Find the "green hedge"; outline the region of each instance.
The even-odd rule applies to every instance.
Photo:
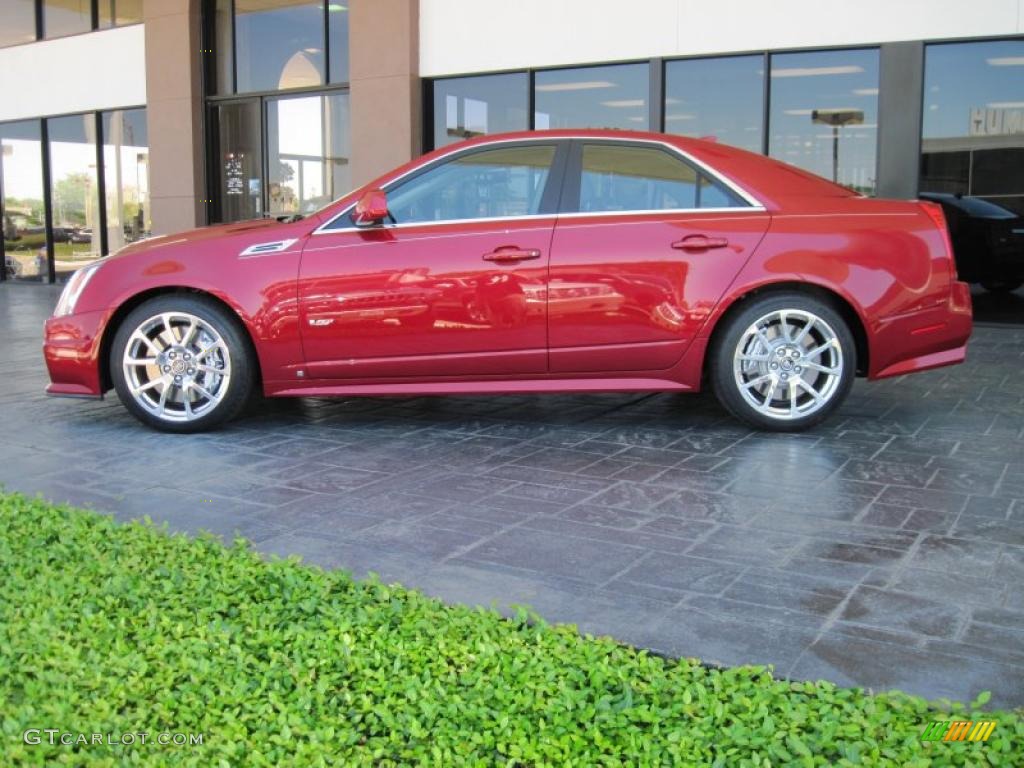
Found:
[[[494,612],[451,607],[406,589],[303,566],[294,560],[264,561],[240,542],[226,548],[217,539],[170,536],[148,525],[121,525],[107,517],[12,495],[0,496],[0,765],[297,765],[809,765],[1021,765],[1024,728],[1019,712],[965,712],[957,705],[935,706],[898,692],[874,695],[826,684],[776,681],[762,666],[709,671],[694,660],[667,661],[603,639],[579,636],[573,628],[545,626],[523,616],[506,620]],[[86,734],[202,733],[203,746],[114,745],[26,745],[24,731],[50,728]],[[996,719],[999,723],[988,743],[922,744],[918,737],[929,720]]]

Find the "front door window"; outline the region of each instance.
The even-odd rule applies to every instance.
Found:
[[[531,145],[495,149],[465,154],[425,172],[389,191],[389,209],[398,224],[536,215],[541,211],[542,199],[555,154],[555,145]]]

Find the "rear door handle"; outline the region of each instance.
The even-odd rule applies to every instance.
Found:
[[[672,248],[687,251],[695,252],[727,247],[729,241],[723,237],[709,237],[704,235],[697,234],[690,235],[672,243]]]
[[[515,246],[503,246],[485,254],[481,257],[486,261],[499,262],[515,262],[540,258],[541,254],[540,249],[522,249]]]

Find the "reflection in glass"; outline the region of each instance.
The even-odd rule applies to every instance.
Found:
[[[607,145],[584,145],[583,150],[579,210],[585,212],[633,211],[690,208],[696,207],[697,174],[694,169],[658,149]]]
[[[647,64],[618,65],[538,71],[535,76],[535,125],[536,129],[559,128],[601,128],[645,130],[649,127],[648,95],[649,91],[649,68]]]
[[[763,118],[764,56],[759,55],[668,61],[665,72],[665,132],[692,137],[714,137],[719,142],[756,152],[762,152]]]
[[[435,80],[433,85],[434,149],[479,135],[528,129],[529,80],[526,72]]]
[[[323,7],[321,2],[297,2],[293,0],[235,0],[235,24],[237,68],[237,91],[241,93],[255,91],[276,90],[319,85],[324,82],[323,23]]]
[[[42,156],[39,120],[32,120],[23,122],[0,124],[0,185],[3,189],[2,212],[4,262],[7,279],[46,280],[48,271],[46,262]]]
[[[877,112],[878,88],[878,52],[875,48],[771,55],[770,130],[770,155],[865,194],[873,194],[876,184]]]
[[[289,214],[307,214],[348,192],[350,188],[349,146],[350,126],[347,93],[269,100],[267,104],[267,135],[269,178],[269,212],[276,215]]]
[[[99,27],[103,28],[121,26],[141,22],[143,18],[142,7],[142,0],[99,0],[98,6],[99,14]]]
[[[99,201],[98,197],[95,116],[91,114],[47,119],[51,182],[50,187],[56,272],[58,280],[64,279],[79,268],[93,262],[101,256],[99,230]]]
[[[548,174],[556,149],[550,145],[537,146],[500,148],[466,154],[437,166],[399,185],[388,193],[389,210],[397,223],[407,223],[530,215],[538,213]]]
[[[92,17],[91,0],[43,0],[43,32],[46,39],[92,31]]]
[[[136,109],[103,113],[103,155],[106,204],[107,246],[111,254],[125,245],[148,236],[151,228],[149,197],[149,158],[145,109]]]
[[[1024,214],[1024,40],[929,45],[926,49],[920,190],[982,196],[1001,206]]]
[[[743,204],[736,196],[680,159],[658,148],[601,144],[588,144],[583,147],[579,207],[580,212],[647,211],[739,206]]]
[[[12,45],[36,40],[36,31],[35,8],[34,0],[5,0],[3,11],[3,22],[0,26],[0,47]]]
[[[218,199],[222,221],[227,222],[261,217],[262,213],[262,159],[260,139],[260,112],[258,99],[243,102],[220,104],[215,107],[218,136]]]
[[[345,4],[338,2],[328,2],[329,73],[329,82],[334,83],[344,83],[349,81],[349,9]]]

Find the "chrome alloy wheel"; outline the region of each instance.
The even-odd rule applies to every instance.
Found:
[[[165,312],[153,316],[141,323],[131,335],[125,348],[122,364],[125,380],[132,396],[137,403],[161,420],[179,422],[193,421],[216,408],[228,390],[231,374],[231,359],[227,345],[215,328],[201,318],[187,312]]]
[[[808,311],[789,309],[770,312],[748,327],[741,337],[734,351],[733,364],[735,383],[744,399],[760,413],[777,420],[793,420],[816,412],[825,406],[837,391],[842,376],[844,363],[842,346],[836,333],[823,319]]]

